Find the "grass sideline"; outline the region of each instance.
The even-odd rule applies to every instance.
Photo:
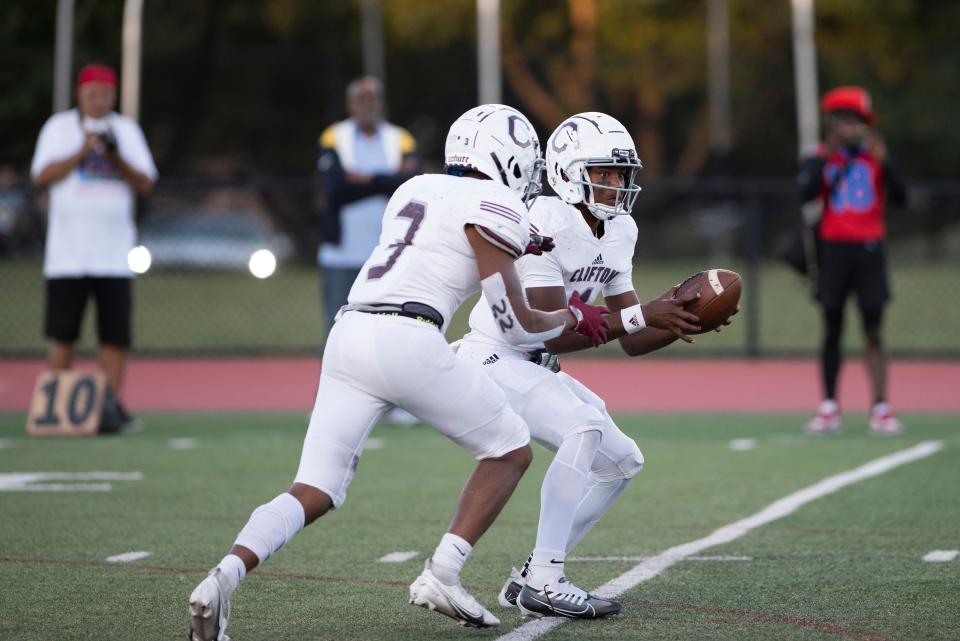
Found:
[[[134,341],[139,353],[161,352],[200,353],[319,351],[323,335],[317,269],[307,266],[283,265],[273,277],[262,281],[242,272],[156,271],[137,278],[135,288]],[[956,267],[944,264],[895,264],[892,273],[895,301],[887,314],[885,334],[891,352],[936,355],[960,353],[960,336],[953,330],[960,325],[960,305],[938,293],[952,290]],[[764,263],[760,272],[758,340],[762,351],[815,353],[822,333],[817,308],[813,305],[801,280],[781,264]],[[0,353],[44,353],[42,334],[43,280],[38,262],[4,261],[0,267],[0,291],[6,310],[0,335]],[[695,347],[677,344],[666,348],[665,354],[682,355],[743,354],[746,337],[745,315],[723,332],[702,337]],[[703,266],[688,263],[639,265],[633,270],[638,292],[645,299],[650,299]],[[854,353],[863,346],[852,300],[843,343]],[[447,334],[451,341],[463,335],[470,306],[466,304],[451,322]],[[94,344],[93,309],[87,314],[80,346],[89,351]],[[615,353],[617,346],[606,346],[600,353]],[[743,273],[744,266],[735,264],[728,266]],[[749,282],[744,296],[752,295]]]
[[[928,439],[945,440],[945,451],[817,500],[793,514],[706,553],[752,557],[744,562],[685,561],[623,595],[628,609],[619,619],[563,625],[544,637],[551,640],[781,639],[785,641],[841,638],[950,639],[960,627],[960,561],[927,564],[920,559],[932,549],[957,549],[960,517],[960,416],[907,415],[908,435],[898,439],[870,439],[850,415],[846,432],[833,438],[805,438],[798,431],[804,417],[788,415],[731,415],[714,417],[665,415],[619,417],[621,426],[639,442],[647,459],[647,467],[607,516],[576,550],[574,555],[650,555],[703,536],[818,480]],[[223,555],[251,510],[287,486],[296,468],[306,417],[294,414],[147,414],[145,432],[120,437],[77,440],[42,440],[23,437],[23,413],[0,413],[0,474],[34,471],[140,471],[142,481],[116,481],[111,492],[0,492],[0,637],[28,641],[54,639],[177,639],[186,629],[185,600],[206,569]],[[398,429],[378,426],[373,433],[383,447],[365,452],[345,507],[307,529],[247,581],[234,597],[230,634],[239,639],[493,639],[520,623],[518,616],[495,605],[496,594],[509,567],[522,561],[533,542],[540,480],[550,456],[537,446],[534,464],[500,519],[478,546],[465,571],[465,584],[505,622],[496,631],[465,631],[446,619],[406,605],[406,587],[443,531],[472,460],[452,444],[427,428]],[[570,562],[568,576],[590,589],[629,569],[631,562]],[[151,551],[151,556],[129,564],[108,564],[105,557],[135,550]],[[375,563],[382,554],[420,550],[418,559],[398,564]],[[734,438],[756,438],[756,449],[734,452],[728,444]],[[170,438],[195,438],[196,449],[170,449]]]

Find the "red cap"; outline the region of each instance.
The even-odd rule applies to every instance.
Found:
[[[824,94],[821,101],[821,107],[824,112],[830,112],[844,110],[853,111],[866,122],[872,124],[876,118],[872,108],[872,101],[869,93],[861,87],[853,86],[845,86],[836,88]]]
[[[111,68],[107,66],[98,64],[90,64],[83,67],[79,72],[77,79],[77,88],[87,83],[94,82],[104,83],[116,87],[117,83],[117,79],[115,71]]]

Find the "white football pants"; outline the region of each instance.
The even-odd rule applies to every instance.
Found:
[[[477,459],[497,458],[526,445],[530,437],[525,423],[510,406],[504,393],[476,364],[457,358],[438,329],[424,322],[409,318],[352,311],[344,314],[334,325],[325,348],[317,397],[304,443],[300,465],[295,481],[317,488],[330,496],[336,508],[342,505],[365,443],[373,426],[391,405],[402,407],[461,446]]]
[[[591,469],[592,476],[603,481],[632,478],[643,468],[643,456],[636,443],[619,429],[607,412],[603,400],[581,383],[564,372],[554,373],[534,363],[511,356],[498,353],[499,359],[490,359],[496,350],[488,345],[465,340],[459,344],[457,357],[478,364],[489,362],[481,367],[506,394],[509,404],[526,422],[532,438],[555,453],[565,438],[578,432],[597,430],[603,435]]]

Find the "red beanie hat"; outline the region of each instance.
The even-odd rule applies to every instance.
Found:
[[[867,123],[872,124],[875,119],[870,95],[865,89],[855,86],[846,86],[836,88],[824,94],[821,101],[821,107],[824,112],[830,112],[844,110],[853,111]]]
[[[94,82],[104,83],[116,87],[117,83],[117,79],[115,71],[111,68],[107,66],[98,64],[90,64],[83,67],[80,71],[77,78],[77,88],[87,83]]]

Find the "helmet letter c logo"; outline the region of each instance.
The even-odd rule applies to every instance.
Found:
[[[564,132],[567,132],[567,138],[572,142],[576,139],[578,127],[577,123],[572,121],[568,121],[559,128],[554,137],[552,145],[553,151],[560,153],[569,146],[565,141],[562,146],[558,144],[561,136]]]
[[[520,117],[515,115],[510,115],[508,120],[509,124],[509,135],[519,148],[525,148],[531,145],[531,137],[526,125]],[[517,123],[520,123],[521,128],[524,130],[521,134],[522,138],[518,138]]]

